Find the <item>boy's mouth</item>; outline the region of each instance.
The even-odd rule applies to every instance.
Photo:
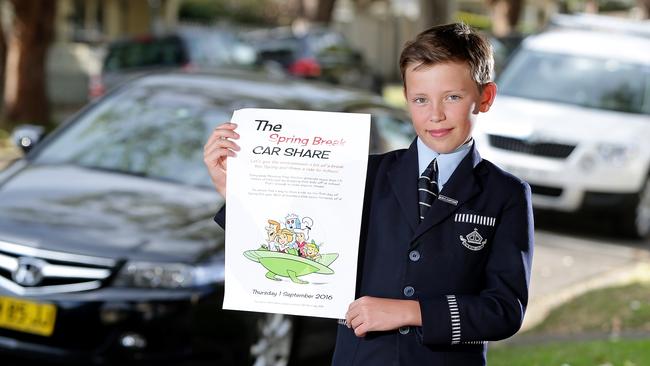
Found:
[[[452,128],[449,128],[445,129],[438,129],[430,130],[426,131],[433,137],[437,137],[435,138],[442,137],[443,137],[447,135],[451,132]]]

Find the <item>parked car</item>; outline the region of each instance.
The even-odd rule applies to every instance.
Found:
[[[518,33],[507,36],[498,38],[489,34],[487,37],[493,49],[495,75],[498,77],[505,66],[511,55],[521,42],[521,41],[525,36]]]
[[[642,237],[650,235],[650,146],[646,141],[650,135],[650,31],[647,23],[630,23],[591,17],[588,27],[578,18],[564,18],[562,24],[525,39],[498,79],[499,94],[492,108],[477,125],[476,136],[485,157],[530,183],[535,207],[568,212],[606,214],[617,223],[621,231],[633,236]]]
[[[255,69],[257,63],[255,50],[238,37],[234,31],[223,27],[218,28],[212,27],[182,26],[172,32],[158,35],[153,34],[131,37],[113,42],[108,45],[102,67],[101,74],[91,77],[89,89],[90,97],[94,98],[103,94],[108,90],[130,79],[155,71],[166,71],[178,69],[191,70],[210,70],[220,68],[230,68]]]
[[[15,133],[22,146],[32,146],[27,155],[0,172],[0,353],[70,364],[179,363],[190,358],[220,365],[285,365],[288,360],[300,365],[320,357],[330,358],[333,349],[336,320],[222,310],[224,263],[224,232],[212,220],[223,201],[212,186],[202,160],[203,144],[215,126],[229,119],[234,109],[245,107],[287,108],[372,113],[371,148],[373,152],[407,146],[415,136],[403,111],[387,107],[378,97],[352,90],[294,80],[277,83],[244,73],[174,73],[145,76],[122,86],[93,103],[40,142],[34,128],[26,134]]]
[[[382,86],[382,81],[379,75],[373,72],[372,67],[366,63],[361,53],[352,47],[342,34],[329,28],[313,26],[304,32],[297,34],[286,28],[281,28],[252,32],[246,37],[256,49],[258,54],[258,63],[275,63],[291,75],[302,78],[322,80],[331,83],[357,87],[380,93]]]

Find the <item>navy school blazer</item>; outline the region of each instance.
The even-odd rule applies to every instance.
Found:
[[[417,185],[418,169],[417,147],[414,141],[408,149],[369,157],[360,242],[356,297],[369,296],[420,301],[422,327],[403,327],[397,330],[382,332],[370,332],[363,338],[356,337],[351,329],[339,324],[333,365],[447,365],[472,366],[486,364],[487,342],[506,338],[516,333],[521,326],[528,299],[528,290],[532,260],[534,227],[529,185],[481,158],[474,146],[461,162],[444,186],[423,220],[419,223]]]

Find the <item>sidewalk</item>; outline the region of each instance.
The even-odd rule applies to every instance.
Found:
[[[541,322],[551,310],[575,297],[595,289],[613,286],[619,286],[635,282],[650,282],[650,252],[647,245],[625,245],[626,242],[611,244],[610,240],[573,237],[542,230],[537,230],[531,285],[531,295],[522,330],[527,330]]]

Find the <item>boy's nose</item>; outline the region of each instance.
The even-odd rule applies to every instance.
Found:
[[[439,122],[445,119],[445,115],[441,107],[434,104],[435,105],[432,105],[429,118],[431,122]]]

